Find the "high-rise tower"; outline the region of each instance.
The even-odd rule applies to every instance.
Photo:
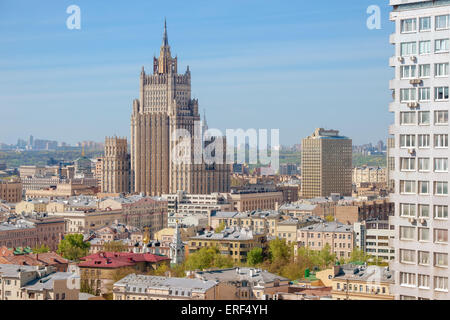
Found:
[[[450,108],[449,95],[450,2],[446,0],[390,0],[390,4],[393,8],[389,18],[395,23],[395,32],[390,36],[390,41],[395,47],[395,52],[389,61],[395,72],[394,79],[390,81],[390,88],[393,93],[393,101],[389,106],[389,111],[395,114],[395,122],[389,127],[392,142],[389,146],[390,180],[394,190],[390,197],[391,201],[395,203],[395,215],[390,218],[390,224],[395,228],[395,238],[390,242],[395,251],[395,260],[389,265],[395,273],[395,284],[392,289],[396,299],[407,300],[450,299],[448,283],[450,272],[448,261],[450,250],[448,239],[450,224],[448,217],[448,209],[450,202],[448,187],[450,177],[448,168],[449,148],[449,130],[448,113]]]
[[[153,59],[153,74],[146,74],[143,66],[140,76],[140,98],[134,100],[131,118],[131,164],[132,190],[150,195],[159,195],[169,193],[176,193],[179,189],[191,193],[203,194],[214,192],[227,192],[230,184],[230,168],[223,160],[222,163],[207,164],[202,161],[194,161],[194,152],[200,152],[195,147],[194,137],[198,134],[195,126],[200,123],[200,116],[198,110],[198,99],[191,99],[191,74],[188,66],[184,74],[177,74],[177,57],[172,57],[167,34],[167,27],[165,22],[162,44],[159,57]],[[173,139],[174,134],[181,129],[190,136],[190,150],[185,150],[189,161],[179,162],[178,155],[172,152],[180,145],[180,141]],[[201,146],[205,143],[202,138]]]
[[[129,175],[130,169],[130,156],[127,149],[127,138],[108,137],[105,139],[104,156],[102,160],[102,174],[101,181],[102,185],[101,189],[103,193],[130,193],[130,179]]]

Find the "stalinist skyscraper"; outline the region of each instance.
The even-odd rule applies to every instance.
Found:
[[[219,163],[206,163],[202,160],[194,162],[194,151],[199,152],[199,148],[195,146],[194,139],[200,119],[197,99],[191,99],[191,75],[188,67],[184,74],[177,74],[177,57],[172,58],[170,47],[168,43],[167,28],[165,22],[162,44],[159,58],[154,57],[153,66],[153,74],[146,74],[143,66],[140,76],[140,92],[139,99],[134,99],[131,120],[131,178],[132,190],[150,195],[158,195],[177,192],[182,189],[188,193],[203,194],[214,192],[228,192],[230,183],[230,166],[223,161]],[[172,135],[182,129],[192,137],[188,161],[181,163],[173,151],[179,142],[173,140]],[[200,146],[207,146],[213,138],[208,138],[206,142],[202,139]],[[204,122],[202,128],[206,128]]]

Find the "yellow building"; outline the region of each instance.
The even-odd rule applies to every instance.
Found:
[[[42,199],[39,200],[23,201],[22,201],[16,205],[15,212],[19,214],[23,213],[27,213],[27,214],[35,212],[39,213],[46,212],[47,212],[47,210],[48,200]]]
[[[265,248],[266,243],[265,238],[265,234],[256,234],[252,231],[247,229],[233,227],[224,229],[222,232],[218,233],[210,232],[190,238],[188,243],[188,254],[194,253],[204,247],[217,247],[222,255],[228,255],[236,262],[247,262],[247,253],[255,247]]]
[[[394,296],[390,291],[390,287],[394,282],[394,277],[387,267],[371,266],[366,267],[355,265],[345,265],[335,270],[337,271],[332,281],[332,300],[394,300]]]

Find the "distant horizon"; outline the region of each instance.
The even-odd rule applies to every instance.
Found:
[[[66,25],[68,1],[52,1],[33,6],[26,1],[2,1],[0,13],[0,68],[3,76],[0,80],[0,103],[2,114],[0,118],[0,142],[14,144],[19,136],[33,132],[35,137],[53,137],[72,145],[80,141],[101,141],[107,136],[129,136],[132,99],[139,97],[139,73],[143,65],[147,71],[152,70],[153,55],[158,56],[162,35],[164,17],[167,17],[168,38],[174,55],[178,55],[180,73],[190,65],[193,97],[198,98],[200,114],[204,109],[211,128],[226,129],[280,129],[280,145],[296,145],[318,127],[338,130],[359,145],[369,141],[386,141],[392,117],[388,110],[391,94],[386,84],[393,76],[387,60],[394,53],[388,39],[393,27],[388,18],[389,5],[382,1],[363,0],[343,6],[330,0],[321,5],[291,1],[273,3],[269,1],[230,2],[211,4],[205,1],[189,3],[178,1],[168,4],[145,2],[104,4],[80,0],[75,3],[81,8],[81,30],[68,30]],[[379,31],[366,28],[367,8],[375,3],[381,8],[382,27]]]

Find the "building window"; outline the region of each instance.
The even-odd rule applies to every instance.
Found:
[[[403,102],[407,102],[416,101],[416,89],[414,88],[402,88],[404,89],[400,89],[400,101]]]
[[[418,274],[418,286],[421,288],[429,288],[429,276],[427,275]]]
[[[430,101],[431,99],[431,90],[428,86],[427,88],[419,88],[419,101]]]
[[[401,158],[401,170],[404,171],[415,171],[415,158]]]
[[[448,279],[447,277],[443,277],[435,276],[434,279],[434,289],[437,291],[448,291]]]
[[[400,239],[403,240],[415,240],[415,228],[413,227],[409,227],[401,226],[400,229]]]
[[[416,77],[416,65],[408,65],[404,66],[401,66],[400,73],[401,71],[401,76],[400,74],[401,79],[411,79]]]
[[[434,137],[434,147],[437,148],[447,148],[448,146],[448,135],[446,134],[435,134]]]
[[[430,171],[430,163],[429,158],[418,158],[418,167],[419,171]]]
[[[417,54],[417,43],[415,42],[404,42],[400,44],[400,55],[402,56],[406,56],[413,55]]]
[[[401,272],[400,275],[400,285],[402,286],[406,286],[415,287],[416,283],[415,274],[413,273],[409,273]]]
[[[435,26],[436,30],[448,29],[449,27],[449,25],[450,15],[440,15],[435,17]]]
[[[448,267],[448,254],[446,253],[434,253],[434,265],[438,267]]]
[[[415,194],[416,192],[415,185],[415,181],[411,180],[401,180],[400,183],[400,193],[405,194]]]
[[[448,217],[448,206],[440,205],[435,205],[434,208],[435,215],[433,216],[437,219],[447,219]]]
[[[423,251],[419,251],[418,254],[418,260],[419,265],[429,265],[430,263],[430,253],[428,252]]]
[[[448,182],[441,182],[437,181],[436,183],[435,181],[435,190],[434,194],[437,195],[448,195]]]
[[[431,41],[429,40],[425,41],[420,41],[419,44],[419,54],[423,55],[424,54],[430,54],[431,52]]]
[[[422,64],[420,65],[419,66],[419,77],[423,78],[427,78],[431,76],[430,75],[431,68],[430,64]]]
[[[401,20],[401,33],[409,33],[416,32],[417,28],[417,19],[415,18],[409,18],[411,19],[407,19]]]
[[[429,216],[429,205],[420,204],[419,207],[419,217],[422,218],[428,218]]]
[[[431,17],[421,17],[419,20],[419,31],[423,32],[426,31],[431,31]]]
[[[449,74],[449,63],[436,63],[435,66],[435,76],[438,77],[447,77]]]
[[[425,195],[429,194],[429,182],[427,181],[420,181],[418,182],[419,184],[419,194]]]
[[[437,172],[448,172],[448,159],[446,158],[435,158],[434,161],[434,171]]]
[[[403,148],[411,148],[415,147],[415,140],[416,136],[414,135],[406,134],[404,135],[400,135],[400,147]]]
[[[449,99],[449,88],[448,86],[446,87],[436,87],[435,90],[435,100],[438,101],[445,101]]]
[[[445,110],[434,111],[434,121],[435,125],[448,125],[448,112],[449,111]]]
[[[415,217],[416,215],[416,205],[414,204],[400,204],[400,212],[402,217]]]
[[[401,112],[400,115],[400,124],[403,125],[414,125],[416,122],[416,113],[414,112]]]
[[[418,240],[421,241],[429,241],[430,239],[430,229],[428,228],[418,228]]]
[[[415,252],[414,250],[400,249],[400,262],[403,263],[415,263]]]
[[[448,243],[448,230],[446,229],[434,229],[434,241],[437,243]]]

